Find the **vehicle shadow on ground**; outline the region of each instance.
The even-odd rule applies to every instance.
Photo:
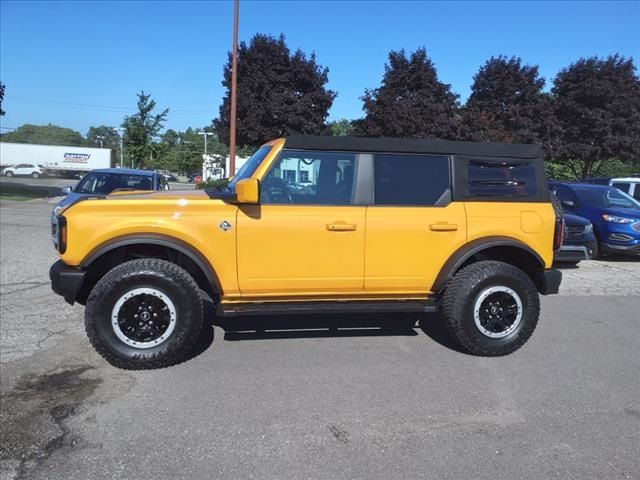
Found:
[[[275,340],[314,338],[367,337],[386,336],[417,336],[421,332],[440,345],[457,352],[463,353],[447,334],[440,314],[417,314],[395,313],[373,314],[286,315],[272,315],[229,317],[216,317],[214,304],[208,301],[205,304],[205,323],[199,340],[190,358],[194,358],[206,351],[214,341],[214,327],[220,327],[224,332],[224,341]]]

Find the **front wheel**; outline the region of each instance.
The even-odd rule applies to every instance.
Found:
[[[531,336],[538,322],[540,308],[538,293],[533,281],[521,270],[509,264],[496,261],[481,261],[462,268],[449,282],[444,290],[442,306],[447,329],[460,346],[471,354],[483,356],[498,356],[510,354],[521,347]]]
[[[6,173],[5,171],[5,176],[8,177],[13,177],[14,175],[15,174],[11,171],[7,171]]]
[[[32,178],[37,179],[41,176],[40,175],[38,172],[34,172],[31,174]]]
[[[87,301],[85,315],[85,325],[88,336],[96,351],[114,366],[126,369],[147,369],[164,367],[180,362],[190,352],[200,333],[203,321],[203,307],[197,284],[185,270],[169,261],[158,259],[138,259],[126,262],[113,268],[93,288]]]

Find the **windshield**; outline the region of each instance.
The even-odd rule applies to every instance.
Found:
[[[93,172],[86,175],[79,183],[73,192],[88,194],[109,194],[118,189],[131,190],[153,190],[153,186],[152,177],[132,174],[104,173]]]
[[[602,208],[640,208],[640,203],[632,197],[616,188],[606,188],[574,187],[574,190],[579,199],[586,204]]]
[[[270,151],[272,147],[270,146],[263,146],[258,149],[244,164],[237,172],[236,174],[226,187],[226,191],[235,191],[235,185],[240,180],[251,177],[259,165],[264,159]]]

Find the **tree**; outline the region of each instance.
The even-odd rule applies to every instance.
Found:
[[[348,136],[353,134],[354,130],[354,126],[352,122],[346,119],[342,119],[340,120],[328,122],[327,127],[327,131],[328,135],[337,136]]]
[[[249,46],[243,42],[239,45],[238,52],[237,146],[255,146],[273,138],[294,134],[308,134],[319,133],[323,130],[325,121],[336,94],[326,88],[328,77],[328,69],[318,64],[313,53],[308,58],[300,49],[292,54],[287,46],[283,35],[277,38],[257,33],[251,40]],[[219,117],[212,122],[221,142],[229,144],[231,67],[231,54],[229,60],[224,69],[224,79],[222,83],[227,90],[221,106]]]
[[[84,139],[80,133],[74,130],[50,124],[42,126],[29,124],[24,124],[12,132],[6,133],[2,135],[2,141],[6,142],[53,145],[81,146],[85,144]]]
[[[407,56],[404,50],[390,52],[380,88],[366,90],[363,97],[365,117],[358,125],[358,133],[370,136],[457,139],[460,134],[460,120],[458,112],[458,95],[453,93],[450,86],[439,81],[436,70],[425,49],[421,48]]]
[[[580,177],[587,177],[598,173],[606,164],[614,159],[638,163],[640,159],[640,80],[636,74],[636,68],[632,60],[617,55],[602,59],[597,57],[583,58],[559,72],[554,81],[553,93],[555,106],[555,113],[562,129],[562,140],[558,158],[562,160]]]
[[[4,116],[6,112],[2,109],[2,103],[4,99],[5,87],[5,85],[4,84],[0,82],[0,116]]]
[[[553,140],[557,135],[557,128],[553,114],[552,98],[541,91],[546,83],[539,75],[537,66],[522,65],[521,59],[516,57],[508,58],[499,55],[488,60],[474,77],[471,94],[464,108],[463,118],[465,129],[469,139],[477,141],[494,141],[512,143],[547,143],[549,151]]]
[[[101,145],[105,148],[117,149],[119,147],[120,137],[117,131],[112,127],[102,125],[97,127],[91,126],[89,129],[86,136],[86,141],[88,146],[99,146]]]
[[[138,95],[137,107],[139,111],[135,114],[130,116],[125,116],[122,126],[125,130],[124,134],[125,152],[132,158],[135,165],[152,167],[154,150],[153,138],[158,135],[169,112],[168,108],[157,114],[152,113],[156,106],[155,100],[151,99],[151,96],[141,91]]]

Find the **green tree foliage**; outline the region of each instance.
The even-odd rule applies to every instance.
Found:
[[[4,84],[0,82],[0,116],[4,116],[6,112],[2,109],[2,103],[4,99],[5,87],[5,85]]]
[[[117,131],[112,127],[102,125],[97,127],[91,126],[89,129],[86,136],[86,142],[88,146],[95,146],[97,147],[101,145],[101,141],[104,148],[118,149],[119,147],[120,137]]]
[[[342,120],[332,121],[327,123],[327,130],[326,134],[334,136],[348,136],[354,134],[354,127],[353,122],[347,119],[340,119]]]
[[[85,140],[80,133],[74,130],[50,124],[42,126],[29,124],[25,124],[11,132],[3,134],[1,138],[3,142],[24,143],[34,144],[53,145],[81,146],[85,144]]]
[[[429,59],[423,47],[407,56],[404,50],[390,52],[380,88],[366,90],[362,99],[364,103],[365,118],[357,124],[358,133],[373,136],[424,138],[457,139],[460,135],[460,119],[458,111],[458,95],[453,93],[450,86],[439,81],[433,62]]]
[[[328,69],[318,64],[314,53],[308,57],[300,50],[291,53],[282,34],[278,39],[267,35],[258,34],[253,37],[248,45],[243,42],[239,45],[238,52],[237,146],[257,146],[270,139],[293,134],[313,134],[321,133],[330,108],[336,95],[333,91],[327,89]],[[224,70],[224,79],[222,83],[227,90],[221,106],[219,118],[214,120],[213,124],[220,140],[227,145],[229,141],[231,70],[231,54]]]
[[[488,60],[474,77],[471,94],[464,108],[463,121],[469,139],[477,141],[494,141],[512,143],[545,143],[550,151],[558,132],[557,125],[553,116],[552,100],[550,96],[542,92],[545,82],[539,75],[537,66],[522,65],[521,58],[498,56]]]
[[[155,100],[151,99],[151,96],[141,91],[138,95],[138,99],[137,104],[138,112],[130,116],[125,116],[122,126],[125,130],[124,134],[125,152],[127,156],[133,159],[134,166],[144,166],[150,168],[154,168],[153,161],[154,156],[157,158],[155,145],[152,140],[161,131],[169,110],[168,108],[159,113],[155,114],[153,112],[156,106]]]
[[[577,177],[585,177],[598,174],[608,163],[617,158],[626,162],[634,162],[637,166],[640,159],[640,80],[636,74],[636,68],[632,60],[617,55],[603,59],[596,57],[580,59],[559,73],[555,79],[552,91],[554,96],[555,112],[562,128],[562,133],[558,158],[564,161]]]
[[[180,132],[170,129],[161,135],[161,142],[156,145],[157,158],[156,163],[156,168],[169,171],[190,173],[193,172],[198,172],[202,169],[204,149],[204,136],[200,134],[203,130],[189,128],[183,132]],[[207,139],[207,153],[214,158],[218,159],[218,163],[222,163],[227,153],[227,147],[219,142],[215,135],[210,135]],[[209,132],[212,131],[208,128],[204,130]]]

